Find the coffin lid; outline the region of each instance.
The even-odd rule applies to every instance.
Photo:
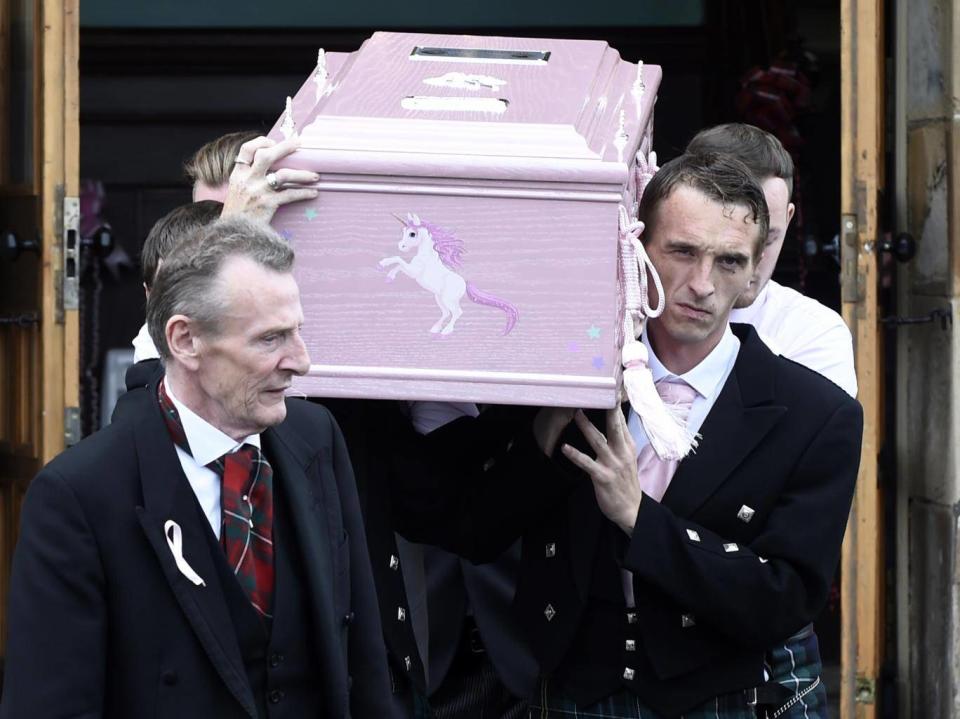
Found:
[[[350,152],[361,165],[363,155],[376,166],[389,156],[391,166],[405,156],[416,166],[415,156],[433,168],[446,162],[481,171],[497,166],[501,158],[510,158],[514,178],[525,173],[516,169],[528,164],[531,169],[550,165],[608,180],[621,179],[650,119],[662,72],[658,66],[643,66],[643,91],[637,89],[637,65],[623,61],[604,41],[377,32],[356,52],[343,57],[331,52],[326,84],[308,80],[294,100],[292,110],[304,155],[341,157]],[[279,138],[280,118],[271,135]]]

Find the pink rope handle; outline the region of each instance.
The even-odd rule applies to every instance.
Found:
[[[644,223],[638,220],[632,220],[624,207],[619,205],[620,251],[624,298],[624,338],[626,342],[637,338],[634,333],[636,320],[641,325],[646,318],[657,317],[662,313],[665,305],[662,284],[658,274],[639,238],[644,229]],[[657,291],[657,306],[650,305],[649,284],[651,278]]]

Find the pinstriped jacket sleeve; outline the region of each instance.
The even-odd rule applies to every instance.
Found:
[[[352,605],[356,617],[348,628],[348,670],[352,679],[350,694],[351,715],[357,719],[393,719],[395,708],[390,699],[390,691],[382,633],[373,577],[353,469],[343,436],[333,416],[329,414],[333,467],[341,499],[344,526],[350,539],[350,574]]]

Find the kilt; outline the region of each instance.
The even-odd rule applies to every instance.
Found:
[[[622,691],[588,707],[578,707],[570,700],[551,692],[546,681],[541,684],[540,698],[530,702],[528,719],[564,719],[568,718],[587,719],[666,719],[645,705],[635,694],[629,691]],[[756,719],[757,715],[754,708],[748,705],[746,693],[741,691],[714,698],[684,713],[682,719]]]
[[[683,714],[683,719],[755,719],[762,716],[771,719],[828,719],[826,692],[820,678],[821,662],[817,637],[810,626],[768,651],[765,657],[765,667],[771,684],[775,683],[783,687],[783,699],[775,705],[749,706],[745,692],[736,692],[716,697]],[[588,719],[663,719],[631,692],[622,691],[588,707],[578,707],[570,700],[551,690],[547,682],[542,682],[539,698],[530,703],[528,719],[559,719],[569,717]]]
[[[765,659],[766,670],[772,682],[778,683],[792,694],[778,707],[768,711],[771,718],[782,719],[828,719],[828,714],[825,688],[820,678],[822,668],[817,637],[811,625],[781,644],[767,652]]]

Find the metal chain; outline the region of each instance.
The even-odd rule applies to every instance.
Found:
[[[90,251],[84,254],[84,263],[90,269],[93,281],[91,292],[91,299],[88,303],[86,290],[80,293],[80,313],[81,327],[86,328],[89,324],[89,351],[84,351],[87,345],[84,341],[80,342],[81,353],[80,364],[85,382],[85,396],[89,404],[89,425],[86,429],[88,434],[98,430],[100,421],[100,404],[99,379],[96,374],[95,370],[99,361],[100,339],[100,303],[103,286],[100,260]]]
[[[782,715],[804,697],[818,687],[821,681],[820,675],[805,689],[797,694],[775,712],[771,715],[771,719],[776,719]]]

